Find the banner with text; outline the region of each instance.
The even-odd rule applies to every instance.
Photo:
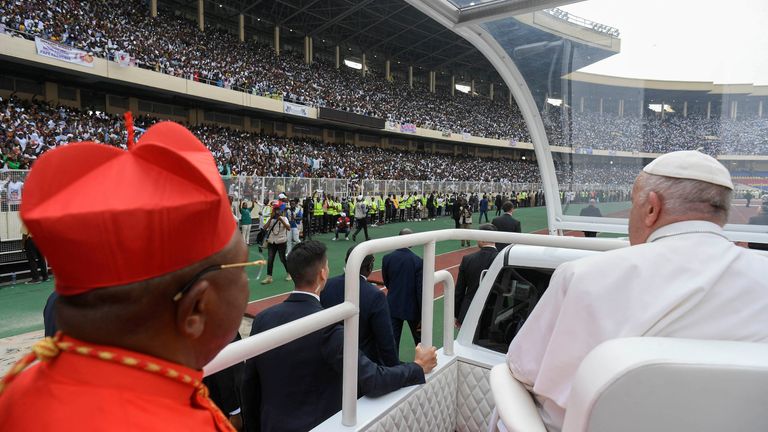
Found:
[[[309,117],[309,109],[307,106],[293,103],[289,102],[284,102],[284,113],[299,116],[305,117]]]
[[[409,123],[404,123],[400,125],[400,132],[404,133],[408,133],[415,134],[416,132],[416,128],[415,124]]]
[[[93,55],[81,50],[80,50],[36,37],[35,42],[38,56],[39,55],[87,67],[94,67],[93,63],[94,59]]]

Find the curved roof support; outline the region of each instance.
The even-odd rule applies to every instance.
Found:
[[[452,16],[441,13],[439,8],[433,8],[433,4],[439,4],[440,0],[407,0],[410,4],[463,37],[478,49],[491,63],[510,89],[521,112],[531,135],[540,172],[546,200],[547,222],[549,233],[555,235],[559,234],[558,225],[562,218],[562,209],[560,201],[559,189],[552,157],[543,121],[531,92],[525,80],[514,62],[506,52],[488,32],[477,24],[464,25],[457,27],[457,22]]]

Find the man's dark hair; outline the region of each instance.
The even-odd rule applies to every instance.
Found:
[[[497,231],[497,227],[494,225],[490,223],[486,223],[479,226],[479,230],[486,231]]]
[[[371,273],[373,268],[374,259],[374,255],[370,254],[365,256],[361,264],[360,270],[360,274],[366,275]],[[345,265],[348,260],[350,255],[357,245],[353,245],[353,246],[349,248],[346,254],[345,261]]]
[[[314,280],[327,260],[326,247],[323,243],[313,240],[309,240],[300,243],[293,248],[287,259],[287,270],[294,282],[295,286],[305,286]]]
[[[510,201],[507,201],[502,204],[502,210],[506,213],[513,209],[514,208],[514,204]]]

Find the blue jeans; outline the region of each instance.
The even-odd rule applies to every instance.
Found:
[[[345,238],[347,238],[349,234],[349,229],[347,228],[340,229],[337,227],[335,231],[335,238],[338,239],[339,232],[345,234]]]
[[[484,215],[485,217],[486,223],[489,222],[488,216],[487,214],[487,210],[482,210],[481,208],[479,215],[478,223],[482,223],[482,219]]]

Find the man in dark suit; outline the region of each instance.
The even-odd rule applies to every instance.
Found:
[[[389,306],[395,345],[399,355],[400,340],[402,332],[403,322],[407,321],[415,343],[419,344],[421,339],[420,332],[423,260],[408,248],[400,248],[383,257],[382,272],[383,280],[388,290],[387,298]],[[400,231],[399,235],[411,234],[412,230],[405,228]]]
[[[243,384],[243,412],[246,430],[266,432],[302,432],[312,429],[341,409],[343,354],[343,326],[334,324],[259,355],[246,362]],[[285,301],[260,313],[254,318],[251,335],[257,334],[323,310],[318,296],[325,284],[329,272],[325,247],[321,242],[311,240],[297,244],[288,259],[287,266],[296,288]],[[360,352],[358,358],[358,395],[380,396],[405,386],[424,383],[424,374],[429,373],[437,363],[435,347],[423,348],[418,345],[414,363],[405,363],[392,367],[378,366]]]
[[[493,219],[492,224],[496,227],[498,231],[507,232],[512,232],[521,233],[521,223],[512,216],[515,209],[513,202],[507,201],[502,204],[502,209],[505,213]],[[497,250],[500,251],[510,244],[506,243],[496,243]]]
[[[230,421],[237,430],[241,430],[243,424],[241,410],[241,384],[243,373],[244,363],[241,362],[204,378],[203,383],[208,387],[210,400],[213,400],[217,407],[228,417]],[[240,332],[237,332],[232,342],[241,340]]]
[[[580,216],[593,217],[602,217],[600,210],[596,206],[596,199],[590,199],[588,206],[583,208],[580,212]],[[596,237],[597,233],[598,232],[584,231],[585,237]]]
[[[44,319],[44,337],[54,337],[57,331],[58,327],[55,321],[55,304],[59,296],[55,289],[49,296],[44,307],[43,315]]]
[[[380,289],[369,283],[367,279],[373,269],[375,259],[373,255],[367,255],[362,262],[360,270],[360,306],[359,329],[359,348],[371,361],[384,366],[394,366],[400,364],[395,345],[390,318],[390,312],[385,294]],[[345,295],[345,275],[343,274],[328,280],[320,296],[321,305],[326,309],[342,303]],[[346,262],[355,246],[348,249],[345,261]]]
[[[496,210],[496,216],[502,215],[501,214],[501,208],[503,203],[501,194],[497,194],[495,198],[495,202],[494,203]]]
[[[493,242],[488,242],[478,241],[477,243],[480,250],[463,257],[459,269],[455,292],[455,306],[454,311],[457,328],[461,326],[467,313],[468,309],[479,286],[481,273],[489,268],[498,254],[498,250]],[[497,228],[492,224],[484,224],[479,227],[480,230],[491,231],[497,231]]]

